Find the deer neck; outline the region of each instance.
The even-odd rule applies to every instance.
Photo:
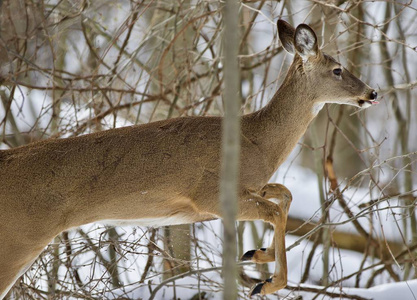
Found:
[[[261,152],[264,153],[268,164],[274,172],[288,156],[299,140],[303,135],[311,122],[317,114],[322,106],[314,104],[314,94],[310,93],[306,93],[307,88],[305,83],[301,80],[295,83],[287,76],[282,85],[267,105],[260,110],[251,114],[244,116],[242,124],[242,131],[244,135],[261,148]]]

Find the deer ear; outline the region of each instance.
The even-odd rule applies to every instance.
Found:
[[[294,42],[295,49],[299,55],[303,58],[303,61],[306,61],[309,57],[316,56],[319,50],[318,48],[317,39],[315,32],[306,24],[301,24],[295,29]]]
[[[285,21],[283,20],[278,20],[277,24],[279,37],[281,43],[285,50],[291,54],[295,54],[294,45],[294,40],[295,28]]]

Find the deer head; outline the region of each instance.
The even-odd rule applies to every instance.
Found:
[[[315,32],[307,24],[301,24],[295,29],[288,23],[282,20],[278,20],[278,26],[279,38],[285,50],[295,56],[294,61],[283,84],[284,85],[296,81],[297,87],[300,93],[308,95],[304,101],[312,101],[321,108],[326,103],[332,103],[352,105],[361,108],[366,108],[379,102],[376,101],[377,95],[376,91],[353,75],[332,57],[324,53],[319,49]]]

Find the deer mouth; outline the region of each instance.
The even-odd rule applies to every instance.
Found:
[[[357,102],[359,107],[362,108],[367,108],[373,105],[378,104],[379,104],[379,102],[374,100],[369,100],[359,99]]]

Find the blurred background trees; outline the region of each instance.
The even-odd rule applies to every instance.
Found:
[[[351,107],[326,105],[291,156],[272,179],[287,185],[295,196],[288,226],[290,284],[283,296],[303,290],[302,282],[327,286],[352,286],[363,287],[415,278],[417,240],[416,203],[416,169],[417,147],[416,133],[417,39],[417,5],[412,1],[388,1],[282,0],[278,1],[242,1],[240,7],[240,53],[242,114],[254,111],[266,104],[278,88],[292,59],[277,42],[276,19],[282,18],[295,25],[306,21],[317,31],[323,50],[340,61],[353,73],[378,90],[380,105],[364,111]],[[48,138],[63,138],[92,132],[186,115],[222,115],[223,67],[221,63],[221,30],[223,26],[220,1],[158,0],[131,1],[45,0],[2,0],[0,4],[0,148],[7,149]],[[207,222],[168,229],[107,227],[93,224],[62,233],[44,252],[29,271],[20,278],[10,295],[10,299],[125,298],[174,297],[202,299],[223,289],[220,275],[221,251],[220,222]],[[238,226],[238,253],[269,244],[271,227],[260,222],[240,222]],[[248,292],[247,287],[270,271],[272,266],[244,266],[241,270],[241,296]]]

